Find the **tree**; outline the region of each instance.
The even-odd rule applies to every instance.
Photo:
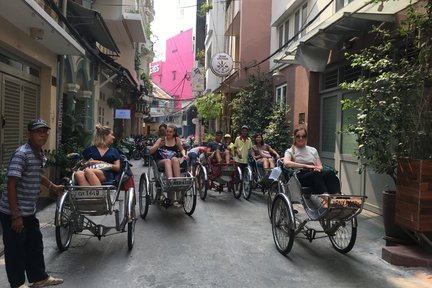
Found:
[[[208,124],[208,122],[215,119],[220,116],[220,115],[222,111],[222,105],[223,95],[221,94],[207,93],[209,94],[204,95],[200,97],[196,98],[196,103],[198,114],[202,119],[204,122]]]
[[[350,83],[343,83],[341,88],[357,92],[357,98],[343,100],[343,109],[351,109],[357,112],[355,119],[346,128],[345,132],[355,134],[358,145],[357,155],[363,166],[372,168],[376,173],[384,173],[396,180],[397,159],[401,157],[408,157],[416,159],[427,159],[432,157],[432,95],[431,91],[432,83],[431,65],[432,61],[432,21],[431,17],[432,7],[432,1],[428,0],[425,7],[426,13],[411,6],[407,19],[395,30],[380,28],[375,30],[378,44],[364,49],[357,53],[347,56],[351,61],[353,67],[361,67],[364,76]]]
[[[272,114],[269,118],[270,122],[265,131],[264,140],[268,144],[282,156],[285,150],[292,144],[292,140],[291,135],[292,134],[290,121],[287,120],[287,115],[290,109],[287,105],[280,103],[276,103],[273,107]]]
[[[271,80],[262,74],[254,74],[249,77],[247,86],[240,91],[231,102],[232,112],[232,129],[235,130],[240,129],[241,126],[245,125],[249,126],[250,135],[254,135],[258,133],[263,134],[269,122],[269,118],[272,112],[273,94],[273,89]]]

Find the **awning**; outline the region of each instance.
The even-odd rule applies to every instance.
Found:
[[[51,16],[38,4],[33,0],[22,0],[18,1],[4,0],[0,0],[0,17],[5,19],[22,31],[32,37],[30,31],[31,28],[40,29],[40,34],[36,41],[47,48],[49,50],[59,55],[85,55],[85,49],[55,20],[56,16],[53,11]]]
[[[79,32],[82,37],[91,42],[96,42],[108,49],[116,53],[120,53],[120,51],[116,44],[105,23],[101,15],[98,11],[86,8],[70,0],[68,0],[67,14],[67,18],[71,25]]]
[[[343,13],[337,20],[325,27],[320,27],[307,39],[301,42],[297,48],[295,57],[296,61],[310,71],[317,72],[321,72],[325,70],[331,50],[338,47],[342,47],[342,43],[355,37],[359,37],[372,30],[373,26],[377,26],[384,22],[394,22],[395,18],[394,14],[354,13]]]

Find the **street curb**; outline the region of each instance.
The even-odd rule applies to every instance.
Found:
[[[432,253],[426,251],[417,246],[405,245],[397,245],[395,246],[388,246],[382,248],[382,259],[393,265],[397,266],[414,267],[421,267],[432,268]]]

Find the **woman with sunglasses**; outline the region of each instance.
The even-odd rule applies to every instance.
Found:
[[[297,176],[302,186],[312,187],[315,194],[322,194],[326,193],[331,194],[340,194],[340,183],[333,170],[323,170],[323,166],[317,151],[314,147],[307,146],[307,132],[305,128],[299,128],[294,130],[294,140],[293,144],[285,153],[283,162],[285,167],[289,167],[300,171],[298,172]]]

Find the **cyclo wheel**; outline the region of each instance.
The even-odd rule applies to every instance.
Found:
[[[252,170],[249,165],[244,171],[244,173],[242,181],[242,192],[244,199],[248,200],[250,198],[252,190],[252,181],[253,177],[252,172]]]
[[[332,235],[328,235],[334,249],[340,253],[345,254],[352,250],[356,241],[357,231],[357,218],[355,217],[352,219],[344,222]],[[328,228],[333,226],[337,224],[337,221],[326,220],[324,221],[330,221]]]
[[[275,197],[274,202],[272,206],[272,216],[271,220],[272,224],[272,232],[274,241],[277,249],[281,254],[286,255],[291,251],[293,245],[295,234],[295,219],[293,219],[293,212],[288,200],[287,196],[283,194],[280,194]]]
[[[72,214],[69,205],[65,202],[67,202],[68,193],[65,193],[59,200],[56,208],[55,215],[55,226],[56,244],[60,251],[65,251],[69,248],[71,241],[73,232]]]
[[[269,219],[271,220],[272,216],[272,208],[273,202],[275,198],[279,192],[279,186],[280,184],[282,188],[284,186],[282,185],[278,181],[274,181],[270,186],[268,190],[267,204],[268,212]]]
[[[196,207],[197,198],[196,191],[195,183],[193,183],[191,188],[184,192],[184,199],[183,208],[185,213],[189,216],[190,216],[193,214]]]
[[[242,173],[240,167],[236,167],[236,169],[232,174],[232,178],[230,182],[228,184],[229,189],[232,189],[233,194],[236,199],[238,199],[241,197],[242,193]]]
[[[206,199],[208,188],[208,180],[206,176],[206,169],[203,165],[199,164],[198,164],[195,169],[195,172],[197,187],[196,187],[199,193],[201,199],[204,200]]]
[[[127,209],[125,209],[125,217],[129,217],[130,215],[130,219],[126,219],[128,220],[127,233],[127,237],[128,249],[130,250],[134,247],[135,231],[136,218],[135,205],[136,201],[135,196],[135,190],[132,188],[127,191],[127,198],[125,201],[126,206],[127,204]]]
[[[139,186],[139,209],[141,218],[144,219],[148,213],[150,202],[149,186],[149,181],[148,177],[146,173],[142,173],[140,177]]]

